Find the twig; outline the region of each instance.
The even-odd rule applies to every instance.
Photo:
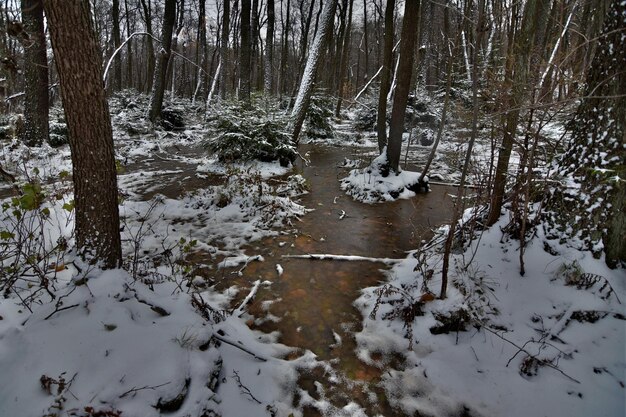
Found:
[[[237,371],[233,370],[233,376],[236,381],[237,382],[242,393],[247,395],[258,404],[262,404],[262,402],[257,399],[246,386],[244,386],[239,375]]]
[[[74,304],[72,305],[60,308],[56,307],[54,311],[44,318],[44,320],[47,320],[55,314],[64,310],[67,310],[76,307],[77,307],[81,304]]]
[[[576,383],[580,384],[580,381],[572,377],[559,368],[555,365],[548,361],[544,359],[539,358],[529,352],[522,346],[521,346],[499,334],[498,332],[490,328],[479,322],[484,329],[489,332],[518,349],[518,351],[515,356],[521,352],[526,353],[530,357],[535,360],[542,365],[546,366],[555,370],[560,373],[567,378]],[[524,346],[530,342],[532,342],[532,340],[525,343]]]
[[[212,337],[222,342],[230,345],[239,349],[252,356],[256,359],[265,362],[267,362],[267,358],[266,358],[255,353],[242,346],[236,342],[230,340],[216,333],[215,332],[212,336]]]
[[[123,398],[129,394],[148,389],[150,390],[154,390],[160,387],[170,384],[172,382],[167,382],[162,384],[154,386],[146,386],[139,388],[133,388],[125,392],[118,397],[119,398]]]

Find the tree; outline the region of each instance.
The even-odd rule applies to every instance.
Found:
[[[397,73],[397,85],[394,93],[394,97],[391,118],[389,141],[387,148],[387,160],[388,168],[396,173],[399,172],[399,165],[402,141],[402,137],[404,130],[404,120],[409,91],[411,86],[411,78],[413,71],[415,46],[418,30],[416,30],[419,19],[420,5],[420,0],[406,0],[401,36],[400,52],[400,58]]]
[[[121,265],[121,245],[116,172],[110,115],[103,83],[102,59],[95,33],[91,25],[88,0],[44,0],[44,6],[49,27],[69,134],[69,142],[73,166],[74,195],[76,215],[76,241],[79,252],[86,259],[100,262],[103,268],[115,268]]]
[[[626,265],[626,71],[626,38],[623,33],[626,26],[626,2],[619,0],[613,0],[605,19],[604,28],[587,76],[585,92],[574,118],[569,126],[571,138],[567,151],[558,163],[558,176],[565,180],[554,190],[547,204],[547,215],[549,222],[555,228],[547,233],[549,238],[558,238],[572,242],[583,242],[583,248],[593,251],[598,257],[603,249],[607,264],[615,268],[620,262]]]
[[[266,94],[273,94],[273,65],[274,43],[275,10],[274,0],[267,0],[267,19],[266,42],[265,69],[264,89]]]
[[[21,6],[24,32],[22,39],[22,44],[24,48],[24,85],[25,89],[24,106],[24,115],[25,121],[22,139],[28,146],[39,146],[48,140],[49,134],[49,104],[48,81],[48,67],[46,49],[46,43],[44,31],[43,6],[42,0],[22,0]]]
[[[377,131],[379,151],[381,154],[387,144],[387,124],[386,120],[387,106],[387,98],[391,81],[391,69],[393,57],[393,17],[395,5],[395,0],[387,0],[385,12],[385,18],[384,49],[383,64],[381,76],[377,116]]]
[[[291,116],[293,129],[292,136],[292,140],[297,144],[308,108],[313,88],[318,67],[321,60],[322,49],[327,45],[332,29],[338,0],[328,0],[325,6],[319,29],[317,33],[311,50],[309,54]]]
[[[239,91],[239,100],[243,102],[245,105],[249,105],[250,101],[251,77],[251,56],[250,21],[251,4],[250,0],[241,0],[241,41],[239,71],[239,80],[240,84]]]
[[[120,5],[119,0],[113,0],[112,7],[112,34],[114,50],[115,50],[119,47],[121,43],[120,26]],[[114,73],[113,90],[120,90],[122,83],[122,65],[121,56],[117,55],[114,60]]]
[[[167,83],[167,72],[171,51],[172,37],[176,14],[176,0],[166,0],[163,20],[162,37],[162,46],[160,50],[156,68],[150,105],[149,119],[154,123],[161,117],[161,113],[165,87]]]
[[[509,162],[520,116],[521,108],[525,103],[528,93],[527,83],[538,70],[537,49],[544,50],[544,33],[546,29],[549,4],[541,0],[530,0],[525,4],[522,26],[514,41],[507,57],[505,81],[505,91],[511,91],[505,98],[502,107],[510,110],[503,116],[503,138],[498,157],[491,200],[489,213],[487,221],[488,225],[492,225],[500,218],[507,180]],[[509,37],[513,38],[513,34]]]
[[[222,99],[225,99],[227,94],[227,86],[229,67],[228,44],[230,29],[230,0],[224,0],[223,5],[222,24],[220,40],[220,63],[221,68],[220,91],[220,95]]]

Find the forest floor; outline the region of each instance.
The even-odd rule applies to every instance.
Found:
[[[518,242],[504,235],[508,213],[491,229],[466,231],[475,238],[457,247],[452,262],[451,283],[446,301],[432,299],[440,284],[442,224],[449,221],[455,187],[434,184],[428,194],[404,193],[397,201],[373,203],[384,194],[370,192],[376,180],[364,170],[377,155],[372,134],[355,132],[352,120],[337,124],[334,136],[301,146],[300,152],[308,163],[299,160],[291,170],[274,163],[224,164],[206,153],[202,142],[212,134],[194,115],[197,110],[189,103],[177,104],[187,110],[186,127],[176,131],[153,130],[134,101],[125,99],[112,105],[122,205],[125,270],[103,272],[87,268],[69,250],[53,258],[27,262],[7,276],[12,284],[0,306],[0,415],[156,416],[165,413],[177,416],[392,416],[396,415],[455,416],[617,416],[624,415],[625,331],[626,273],[610,269],[589,254],[551,243],[553,255],[545,251],[541,226],[527,244],[525,277],[518,275]],[[46,200],[17,223],[5,209],[2,230],[35,231],[42,241],[32,245],[51,249],[62,235],[71,242],[72,211],[63,206],[72,200],[66,173],[72,171],[68,147],[29,149],[14,141],[2,143],[4,167],[42,185]],[[466,131],[460,122],[448,130],[430,176],[443,184],[456,181]],[[491,154],[488,138],[482,138],[475,151],[472,183],[480,183]],[[431,147],[421,134],[406,153],[407,169],[419,169]],[[4,237],[3,262],[13,262],[26,251],[15,252]],[[51,282],[42,290],[43,277]]]

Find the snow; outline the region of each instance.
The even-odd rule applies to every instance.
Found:
[[[373,160],[371,165],[365,168],[352,170],[346,178],[342,179],[342,183],[341,187],[356,200],[368,203],[374,203],[384,201],[393,201],[399,198],[407,199],[415,196],[415,193],[407,188],[419,182],[421,173],[408,171],[402,171],[397,174],[391,173],[384,178],[380,172],[380,167],[386,163],[386,156],[384,153]],[[424,181],[429,182],[426,176]]]
[[[517,241],[501,242],[501,229],[508,220],[505,215],[500,222],[487,231],[464,252],[453,256],[451,262],[454,267],[447,299],[422,303],[424,315],[412,319],[412,347],[406,337],[406,328],[402,321],[380,319],[391,308],[389,304],[380,304],[375,320],[370,317],[377,298],[376,288],[368,288],[355,303],[364,315],[363,329],[357,336],[360,359],[372,364],[371,352],[398,352],[405,357],[407,368],[386,373],[384,384],[393,403],[409,414],[416,412],[438,415],[458,414],[463,407],[469,407],[471,414],[519,416],[538,415],[571,416],[624,416],[624,381],[626,341],[625,308],[619,301],[626,301],[626,271],[608,269],[603,262],[586,253],[564,248],[560,257],[553,256],[544,251],[540,235],[531,241],[526,248],[526,274],[521,278],[517,266]],[[432,269],[435,277],[425,282],[433,291],[437,288],[441,265],[435,248],[426,256],[415,253],[393,267],[388,275],[392,286],[405,288],[417,299],[420,295],[419,284],[424,282],[421,271]],[[612,294],[599,283],[586,290],[567,285],[558,268],[577,261],[583,271],[606,280],[616,293]],[[437,314],[448,314],[459,309],[469,310],[473,321],[464,332],[434,335],[429,330],[438,323]],[[528,354],[555,365],[555,369],[545,365],[527,369],[530,375],[523,374],[519,368],[533,363]],[[589,311],[596,311],[603,317],[594,322],[578,322],[571,314],[579,318]],[[468,270],[463,267],[475,250],[475,255]]]

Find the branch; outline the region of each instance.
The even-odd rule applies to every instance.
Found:
[[[216,333],[215,332],[212,336],[212,337],[222,342],[230,345],[237,348],[250,355],[254,357],[254,358],[263,362],[267,362],[269,360],[268,359],[253,352],[242,346],[238,343],[229,339],[226,338]]]
[[[383,263],[388,265],[392,265],[400,262],[405,259],[387,258],[379,258],[367,257],[355,255],[343,255],[321,254],[307,254],[305,255],[282,255],[282,258],[308,259],[315,260],[327,260],[350,261],[366,261],[378,263]]]
[[[519,353],[522,352],[526,354],[530,357],[535,360],[539,363],[555,370],[560,373],[567,378],[576,383],[580,384],[580,381],[572,377],[559,368],[555,365],[548,361],[544,359],[539,358],[526,350],[524,346],[531,341],[526,342],[523,346],[520,346],[514,342],[506,338],[500,334],[496,331],[490,328],[479,322],[484,329],[506,342],[518,349],[518,352],[516,352],[515,357]]]

